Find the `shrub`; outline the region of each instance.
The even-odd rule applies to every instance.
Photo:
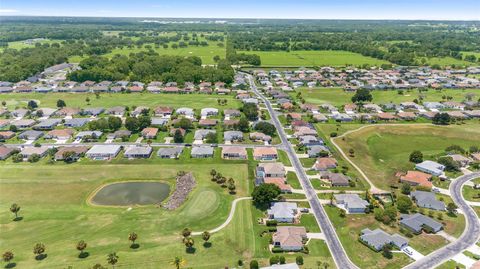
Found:
[[[303,257],[301,256],[297,256],[296,259],[296,264],[299,265],[303,265],[304,263]]]

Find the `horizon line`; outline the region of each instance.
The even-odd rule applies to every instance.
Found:
[[[0,17],[42,17],[65,18],[128,18],[132,19],[136,18],[141,19],[199,19],[236,20],[334,20],[357,21],[428,21],[439,22],[443,21],[456,22],[480,22],[480,18],[474,19],[443,19],[439,18],[433,19],[424,18],[408,19],[394,18],[390,19],[372,18],[298,18],[290,17],[292,18],[285,17],[281,18],[267,17],[204,17],[153,17],[145,16],[147,17],[137,16],[96,16],[74,15],[66,15],[62,16],[52,15],[34,15],[20,14],[16,15],[10,14],[1,14],[0,12]]]

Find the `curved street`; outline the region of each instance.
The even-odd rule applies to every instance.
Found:
[[[339,239],[334,228],[320,202],[312,185],[305,172],[303,167],[296,154],[292,146],[289,142],[283,127],[278,119],[278,116],[273,109],[269,100],[259,92],[251,75],[245,74],[248,79],[252,90],[265,104],[272,118],[272,122],[278,131],[282,144],[284,147],[295,170],[302,187],[305,191],[306,196],[316,219],[321,229],[325,236],[327,244],[337,267],[343,269],[358,268],[348,257]]]
[[[464,213],[466,221],[466,228],[460,238],[446,246],[403,268],[412,269],[429,269],[439,265],[473,245],[480,239],[480,224],[479,219],[475,212],[467,203],[463,197],[462,192],[462,188],[465,183],[476,178],[480,178],[480,172],[477,172],[462,176],[452,181],[449,189],[454,202]]]

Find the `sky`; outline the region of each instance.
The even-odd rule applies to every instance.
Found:
[[[243,0],[239,1],[221,0],[116,0],[0,0],[0,15],[4,16],[21,15],[50,16],[76,16],[99,17],[145,17],[168,18],[245,18],[332,19],[386,19],[399,20],[403,19],[428,20],[480,20],[480,0]]]

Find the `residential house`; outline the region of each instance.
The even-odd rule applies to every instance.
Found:
[[[214,152],[214,148],[210,146],[193,146],[191,150],[191,157],[194,158],[206,158],[213,157]]]
[[[148,128],[145,128],[141,131],[141,135],[146,139],[155,139],[157,135],[158,131],[158,128],[150,127],[146,127]]]
[[[205,118],[209,116],[214,116],[218,114],[218,109],[214,108],[205,108],[201,109],[201,117],[204,118]]]
[[[148,113],[150,110],[150,108],[145,106],[139,106],[135,108],[136,109],[132,111],[131,114],[132,117],[137,117],[143,114],[148,114]]]
[[[18,137],[19,139],[30,140],[36,140],[42,137],[44,134],[43,132],[35,130],[29,130],[22,132]]]
[[[48,139],[67,140],[71,138],[74,132],[74,130],[72,129],[55,129],[50,131],[45,135],[46,140],[47,139]]]
[[[92,120],[88,118],[71,118],[73,119],[69,119],[65,120],[64,125],[65,127],[74,128],[79,128],[84,126],[89,122]]]
[[[215,119],[200,119],[199,122],[199,126],[207,128],[215,127],[217,124],[217,120]]]
[[[415,165],[415,167],[416,169],[435,176],[439,176],[442,175],[445,168],[445,166],[433,161],[427,160],[425,161],[424,161]]]
[[[365,200],[361,198],[358,194],[335,194],[334,196],[338,207],[339,204],[345,211],[346,211],[350,214],[355,213],[365,213],[366,208],[369,206],[369,203]]]
[[[103,108],[86,108],[81,111],[81,115],[95,116],[95,117],[103,113],[106,110]]]
[[[414,213],[416,214],[410,215],[402,214],[400,218],[400,225],[410,230],[416,234],[420,234],[424,230],[427,232],[431,232],[436,233],[443,229],[443,225],[442,224],[427,216],[423,215],[419,213]]]
[[[87,157],[94,160],[109,160],[114,158],[118,155],[121,150],[121,146],[117,145],[95,145],[87,151],[86,154]]]
[[[10,123],[10,125],[12,125],[16,127],[18,129],[24,129],[29,128],[35,124],[36,123],[35,120],[29,119],[22,119],[20,120],[16,120]]]
[[[124,157],[127,158],[131,159],[144,158],[148,158],[150,157],[153,150],[149,145],[129,145],[125,150]]]
[[[260,141],[261,142],[270,142],[272,139],[272,137],[263,133],[257,132],[251,132],[249,136],[250,140],[252,140],[254,142]]]
[[[332,186],[337,187],[345,187],[349,186],[349,184],[350,178],[347,176],[343,174],[339,173],[334,173],[326,171],[327,172],[320,172],[320,178],[328,180],[331,184]]]
[[[46,156],[49,148],[44,146],[40,146],[42,147],[25,147],[22,149],[20,153],[24,159],[28,159],[30,157],[35,154],[41,156],[39,157],[43,157]]]
[[[235,109],[225,109],[223,112],[225,117],[231,118],[233,117],[237,117],[241,116],[241,112],[239,110]]]
[[[432,175],[418,171],[407,171],[406,175],[401,175],[400,177],[400,181],[403,182],[410,184],[412,186],[420,186],[428,188],[432,188],[433,185],[430,181],[432,177]]]
[[[168,122],[169,121],[168,118],[162,118],[154,117],[152,118],[151,119],[151,125],[154,126],[165,126]]]
[[[127,130],[118,130],[113,133],[107,135],[107,139],[121,139],[130,137],[131,133],[131,131]]]
[[[79,114],[81,110],[77,108],[65,107],[63,107],[55,112],[55,115],[62,117],[71,117]]]
[[[410,193],[410,197],[415,201],[418,207],[426,208],[431,209],[443,211],[446,209],[445,204],[445,203],[436,199],[435,193],[423,191],[414,191]]]
[[[161,107],[156,107],[154,110],[154,115],[158,117],[170,117],[173,113],[173,108],[169,107],[159,106]]]
[[[327,154],[329,153],[329,149],[326,146],[322,145],[310,145],[312,146],[307,146],[307,154],[309,158],[315,158],[320,156],[324,156],[323,154],[327,153]]]
[[[224,134],[224,141],[230,141],[228,142],[238,141],[242,141],[243,139],[243,133],[240,131],[225,131]]]
[[[181,108],[176,109],[176,114],[185,116],[186,118],[190,118],[190,119],[194,118],[194,110],[190,108],[183,107]]]
[[[305,227],[293,226],[277,226],[277,231],[272,235],[273,246],[281,249],[285,251],[300,251],[303,249],[304,243],[307,239],[307,235]]]
[[[4,160],[8,158],[16,149],[15,148],[11,148],[1,145],[0,146],[0,160]]]
[[[318,158],[313,166],[313,169],[317,171],[325,171],[329,169],[333,169],[337,167],[337,163],[336,159],[328,157],[320,157],[322,158]]]
[[[273,161],[278,159],[278,156],[277,149],[273,147],[255,147],[253,151],[253,156],[255,160],[260,161]]]
[[[0,141],[2,141],[13,138],[15,136],[15,132],[9,131],[0,131]]]
[[[196,140],[201,140],[205,139],[208,134],[211,133],[216,134],[216,131],[214,130],[203,129],[199,129],[195,131],[194,138]]]
[[[71,152],[72,153],[69,157],[69,161],[75,161],[82,157],[88,150],[88,147],[84,146],[67,146],[63,147],[60,147],[56,153],[55,153],[54,157],[56,161],[63,161],[64,157],[67,152]]]
[[[122,116],[124,115],[126,110],[125,107],[121,106],[114,106],[116,107],[112,107],[108,109],[107,109],[106,113],[112,115],[118,116]]]
[[[401,249],[408,246],[408,240],[405,238],[397,234],[391,235],[387,233],[380,229],[371,230],[367,228],[367,229],[362,230],[362,234],[359,239],[368,246],[376,251],[380,251],[385,245],[390,244],[394,245],[396,248]]]
[[[157,153],[157,156],[161,158],[168,159],[178,159],[183,150],[183,148],[181,147],[172,147],[168,148],[160,148]]]
[[[75,136],[75,139],[83,139],[87,137],[94,138],[100,138],[103,134],[103,132],[99,131],[80,131],[82,132],[78,132]]]
[[[222,148],[222,158],[227,159],[237,159],[243,160],[247,159],[247,152],[245,148],[240,146],[226,146]]]
[[[293,202],[274,202],[276,203],[272,203],[271,207],[267,211],[268,219],[278,221],[276,222],[285,223],[294,223],[299,211],[298,212],[297,204]]]
[[[458,154],[451,154],[447,156],[450,157],[461,167],[464,167],[469,165],[472,160],[462,155]]]
[[[33,129],[38,130],[51,130],[55,128],[61,121],[60,119],[45,119],[40,122],[32,127]]]

